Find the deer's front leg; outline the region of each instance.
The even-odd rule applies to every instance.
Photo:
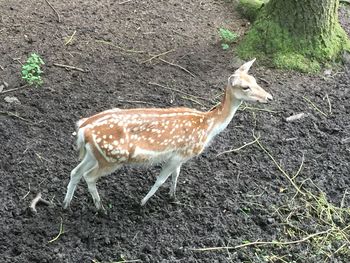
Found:
[[[170,175],[171,174],[181,166],[181,162],[177,160],[173,159],[164,164],[164,165],[155,183],[146,196],[142,199],[141,204],[141,206],[144,206],[149,199],[149,198],[153,196],[160,186],[164,184],[164,183]]]

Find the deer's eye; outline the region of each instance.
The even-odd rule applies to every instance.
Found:
[[[242,87],[242,90],[246,92],[250,90],[250,87],[248,86],[244,87]]]

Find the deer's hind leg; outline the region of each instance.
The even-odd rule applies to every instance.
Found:
[[[93,155],[89,152],[91,151],[86,151],[83,159],[79,164],[79,165],[72,170],[69,183],[67,187],[67,191],[63,204],[64,209],[68,208],[70,204],[74,194],[76,187],[80,180],[83,175],[97,165],[97,162]]]
[[[102,209],[104,210],[99,193],[98,192],[96,184],[99,178],[100,178],[105,175],[109,174],[120,168],[120,165],[116,165],[106,169],[107,168],[103,169],[100,168],[97,162],[96,166],[92,167],[90,170],[85,172],[83,176],[87,184],[88,188],[89,191],[92,197],[94,203],[97,209],[98,210]]]
[[[171,176],[172,182],[170,188],[169,194],[172,199],[175,199],[176,195],[175,197],[177,182],[181,167],[181,164],[172,172]]]

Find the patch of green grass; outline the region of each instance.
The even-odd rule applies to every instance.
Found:
[[[230,31],[229,29],[221,28],[219,30],[219,34],[222,41],[224,43],[230,44],[237,40],[238,36],[239,35],[234,32]]]
[[[36,53],[32,53],[28,58],[26,62],[22,67],[22,72],[21,70],[22,78],[30,85],[35,85],[37,86],[42,84],[43,82],[41,76],[43,72],[41,69],[41,65],[45,64],[41,57],[37,54]]]
[[[236,33],[224,28],[220,28],[219,31],[220,41],[221,39],[222,45],[221,43],[222,49],[226,50],[229,49],[230,45],[230,44],[234,43],[237,39],[238,38],[238,34],[236,34]]]

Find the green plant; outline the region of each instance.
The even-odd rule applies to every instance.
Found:
[[[222,43],[221,46],[223,50],[225,50],[229,49],[229,45],[225,43]]]
[[[230,47],[229,44],[231,44],[236,41],[237,37],[238,39],[238,34],[235,33],[229,30],[224,28],[220,28],[219,31],[219,35],[222,43],[221,45],[224,50],[228,49]]]
[[[38,54],[34,53],[32,53],[28,58],[26,62],[22,67],[22,72],[21,70],[22,75],[22,79],[23,79],[30,85],[41,85],[43,82],[41,78],[41,75],[42,71],[40,67],[40,66],[45,64],[44,62]]]

